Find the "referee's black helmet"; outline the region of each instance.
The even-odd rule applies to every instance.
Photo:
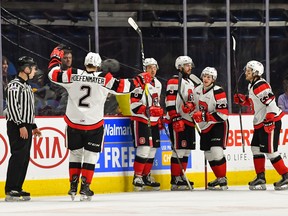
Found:
[[[25,67],[29,66],[28,67],[36,66],[37,68],[37,64],[32,57],[24,56],[23,56],[19,58],[17,64],[18,68],[18,72],[22,71],[26,68]]]

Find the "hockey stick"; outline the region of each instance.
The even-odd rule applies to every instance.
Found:
[[[179,68],[178,69],[178,93],[184,105],[185,103],[185,101],[181,92],[181,87],[183,75]],[[198,123],[195,122],[192,116],[190,116],[192,120],[199,135],[200,137],[201,131],[201,130],[198,124]],[[186,177],[185,175],[186,180],[187,184],[191,186],[189,181]],[[176,154],[177,157],[177,153],[176,150],[174,151]],[[182,167],[182,164],[181,165]],[[184,172],[184,169],[183,170]]]
[[[141,29],[139,27],[132,17],[129,17],[128,20],[128,22],[133,29],[137,32],[140,38],[141,54],[142,59],[143,71],[145,71],[145,67],[144,62],[145,58],[144,55],[144,51],[143,38]]]
[[[239,77],[239,79],[237,79],[236,74],[237,74],[236,57],[236,41],[233,35],[232,36],[232,40],[233,44],[232,49],[233,47],[233,65],[235,73],[236,82],[235,87],[236,85],[236,94],[238,94],[238,83],[243,74],[243,72]],[[239,117],[239,121],[241,134],[241,138],[242,152],[245,153],[245,147],[243,131],[242,114],[242,108],[240,104],[239,103],[238,109],[239,107],[239,113],[238,111]]]
[[[208,183],[208,179],[207,164],[207,160],[205,155],[205,151],[204,154],[204,176],[205,182],[204,180],[205,186],[205,190],[209,189],[207,187]]]
[[[181,92],[181,88],[183,75],[181,71],[178,68],[178,93],[184,105],[185,103],[185,101]],[[197,122],[196,123],[192,116],[190,116],[192,120],[199,135],[201,134],[201,130]],[[195,74],[194,76],[196,77]],[[199,77],[198,79],[200,80]],[[202,84],[202,81],[201,82]]]
[[[178,71],[178,93],[183,103],[185,104],[185,102],[181,92],[181,87],[183,74],[182,73],[179,68]],[[205,190],[207,190],[208,175],[207,172],[207,161],[204,153],[204,174]],[[197,84],[195,85],[199,85],[202,84],[202,80],[200,79],[196,76],[192,74],[189,77],[189,78],[194,80],[191,80]],[[199,135],[200,137],[201,135],[201,130],[198,124],[193,118],[194,117],[190,116],[192,120]]]
[[[193,189],[190,183],[190,182],[187,177],[186,172],[185,172],[179,157],[177,152],[174,148],[173,143],[168,131],[167,130],[163,121],[163,118],[161,118],[161,122],[164,128],[165,133],[169,140],[171,144],[172,150],[175,153],[177,161],[180,167],[181,171],[184,176],[190,190],[191,191],[193,191]]]
[[[194,74],[190,74],[189,78],[193,81],[194,85],[198,85],[197,86],[201,84],[202,84],[202,80],[195,75]]]
[[[128,20],[128,22],[133,29],[137,32],[140,38],[141,55],[142,59],[142,63],[143,71],[147,70],[146,69],[144,63],[145,58],[144,51],[143,39],[142,35],[142,31],[141,30],[132,17],[129,17]],[[145,84],[145,92],[146,104],[146,112],[147,118],[148,132],[149,144],[152,148],[153,144],[152,135],[151,127],[150,112],[149,107],[148,94],[149,96],[148,86],[149,85]]]

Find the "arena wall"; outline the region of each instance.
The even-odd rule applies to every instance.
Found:
[[[67,194],[69,189],[68,172],[68,165],[69,153],[65,146],[65,129],[66,125],[62,117],[37,117],[36,122],[43,135],[41,138],[34,138],[31,151],[30,163],[27,174],[24,189],[31,192],[32,196],[63,195]],[[104,193],[127,192],[133,191],[132,183],[133,173],[133,164],[135,151],[132,140],[129,117],[105,117],[105,139],[103,152],[97,158],[94,178],[92,183],[91,188],[95,193]],[[251,155],[250,144],[253,132],[253,127],[252,123],[253,115],[242,115],[245,146],[245,151],[244,153],[241,144],[241,133],[238,115],[232,115],[228,117],[230,122],[229,136],[225,153],[227,161],[227,176],[229,185],[245,185],[255,177],[252,154]],[[155,179],[161,183],[161,190],[169,190],[170,186],[170,170],[171,144],[163,129],[161,132],[161,147],[157,152],[152,172]],[[203,152],[199,150],[199,137],[196,133],[196,150],[192,151],[188,166],[187,175],[195,184],[195,188],[204,188],[205,182],[205,166]],[[8,162],[10,153],[8,139],[6,132],[6,120],[2,118],[0,121],[0,198],[4,198],[4,189]],[[279,150],[286,164],[288,164],[288,149],[286,145],[288,144],[288,116],[284,115],[279,144]],[[280,177],[273,168],[268,159],[266,165],[267,179],[267,183],[271,185],[274,181],[278,181]],[[208,164],[208,182],[215,178]]]

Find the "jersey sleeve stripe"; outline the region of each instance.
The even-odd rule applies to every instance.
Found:
[[[261,82],[257,83],[253,88],[253,92],[254,90],[255,95],[257,95],[263,91],[268,90],[266,89],[270,89],[270,86],[265,82]]]
[[[176,95],[167,95],[166,100],[169,101],[175,101],[176,99]]]
[[[170,85],[176,85],[177,87],[178,83],[178,78],[174,77],[176,78],[173,78],[167,81],[167,86]]]
[[[115,90],[119,93],[122,93],[124,91],[125,83],[123,79],[120,79],[118,85],[117,90]]]
[[[215,97],[216,101],[219,100],[227,98],[226,97],[226,95],[224,91],[222,90],[223,91],[218,91],[220,92],[215,91]]]
[[[61,72],[60,74],[61,70],[59,67],[58,69],[54,69],[52,73],[52,81],[58,82],[62,82]]]
[[[110,82],[113,77],[111,73],[106,73],[104,77],[105,79],[105,86]]]

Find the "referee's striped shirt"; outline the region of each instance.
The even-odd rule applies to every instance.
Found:
[[[16,78],[9,82],[6,92],[6,99],[7,103],[6,116],[7,121],[12,121],[17,124],[20,128],[24,126],[24,124],[35,124],[34,117],[35,119],[34,100],[34,95],[31,87],[26,81],[19,77]]]

